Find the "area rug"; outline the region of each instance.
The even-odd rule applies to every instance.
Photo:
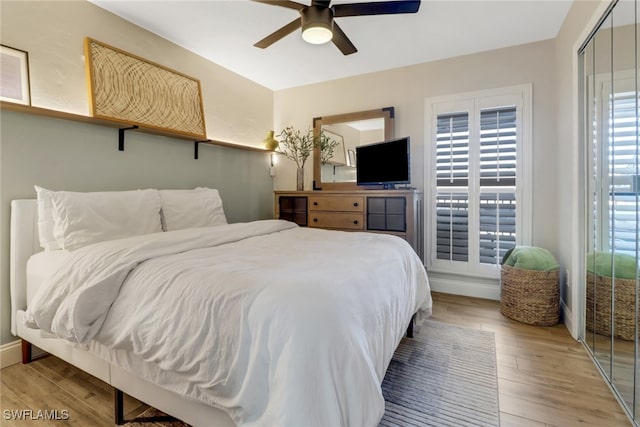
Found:
[[[382,389],[386,404],[385,413],[378,427],[405,426],[425,427],[430,426],[445,427],[478,426],[482,427],[499,426],[498,388],[494,333],[459,327],[429,320],[414,330],[414,339],[404,338],[395,353],[382,384]],[[151,408],[125,425],[131,427],[186,427],[187,425]]]
[[[490,332],[459,327],[433,321],[426,321],[414,334],[414,339],[404,338],[396,351],[381,386],[386,403],[385,413],[380,423],[380,427],[401,426],[450,426],[454,427],[473,426],[499,426],[498,388],[494,333]]]

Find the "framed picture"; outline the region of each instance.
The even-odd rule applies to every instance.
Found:
[[[28,52],[0,44],[0,100],[26,105],[30,105],[30,92],[29,75]]]
[[[346,152],[348,153],[348,157],[347,159],[348,163],[347,165],[351,167],[355,167],[357,166],[356,161],[356,154],[355,150],[350,149]]]
[[[89,82],[90,110],[94,117],[171,132],[201,140],[206,139],[206,133],[200,81],[181,73],[109,45],[89,38],[85,38],[85,53]]]
[[[323,129],[325,135],[331,139],[335,140],[338,144],[334,147],[333,155],[329,161],[329,163],[338,166],[347,164],[346,154],[345,149],[344,140],[343,136],[331,131],[327,129]]]

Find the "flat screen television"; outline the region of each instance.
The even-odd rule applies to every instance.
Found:
[[[385,188],[393,188],[398,184],[410,184],[410,137],[402,137],[377,143],[359,146],[356,147],[356,180],[358,185],[384,185]]]

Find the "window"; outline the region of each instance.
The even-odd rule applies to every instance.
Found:
[[[427,201],[430,205],[426,241],[431,243],[428,248],[427,263],[431,269],[489,277],[497,277],[500,263],[506,251],[518,244],[529,244],[529,216],[530,197],[526,172],[530,170],[529,115],[530,85],[503,90],[426,100],[429,144],[432,150],[427,150],[428,180],[424,188],[431,190]]]
[[[638,203],[640,183],[638,172],[638,153],[637,142],[638,125],[635,112],[639,107],[633,78],[620,78],[615,81],[613,91],[610,80],[599,81],[598,86],[603,90],[599,98],[602,105],[600,110],[604,116],[602,123],[607,123],[609,128],[599,130],[604,133],[603,138],[597,138],[593,141],[603,141],[601,147],[595,150],[601,150],[601,159],[607,163],[602,168],[603,184],[608,188],[606,200],[599,200],[600,206],[607,207],[607,212],[602,212],[604,221],[601,228],[602,234],[598,240],[601,244],[598,250],[609,251],[613,248],[616,253],[624,253],[635,256],[637,241]],[[629,73],[619,72],[623,77]]]

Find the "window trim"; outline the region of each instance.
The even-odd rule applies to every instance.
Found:
[[[499,266],[472,262],[436,260],[436,240],[432,235],[435,230],[436,215],[434,198],[437,193],[435,160],[436,156],[435,140],[437,129],[437,115],[441,114],[467,111],[470,115],[469,126],[470,135],[479,134],[480,118],[480,110],[508,104],[516,105],[518,113],[518,125],[521,136],[517,149],[516,196],[518,203],[516,215],[517,232],[516,245],[530,245],[532,240],[532,202],[533,196],[532,173],[533,166],[532,151],[532,83],[520,85],[434,97],[425,98],[425,174],[424,178],[425,198],[424,220],[425,264],[430,271],[487,278],[499,278],[500,272]],[[473,235],[469,234],[469,255],[471,260],[480,260],[477,256],[479,240],[479,224],[471,224],[474,228]],[[479,177],[474,174],[469,179],[469,189],[480,188],[477,181]],[[478,146],[471,144],[469,148],[469,156],[477,155]],[[479,209],[475,201],[469,200],[469,212]],[[475,110],[479,113],[470,117]],[[452,186],[451,191],[457,189]]]

